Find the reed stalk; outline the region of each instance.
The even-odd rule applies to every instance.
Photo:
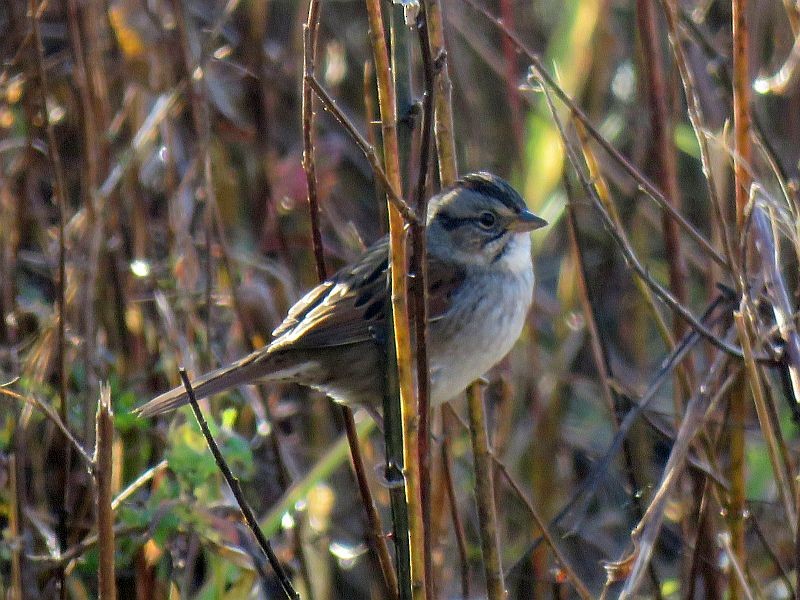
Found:
[[[428,592],[425,578],[424,541],[424,522],[420,496],[418,450],[418,417],[413,378],[413,367],[409,321],[408,288],[408,270],[405,221],[393,203],[389,207],[389,229],[391,276],[392,322],[402,423],[405,492],[408,515],[408,534],[410,553],[411,594],[415,600],[427,598]],[[380,2],[376,0],[366,0],[369,24],[369,31],[378,86],[378,97],[383,141],[384,169],[392,192],[402,198],[402,188],[398,137],[397,132],[397,104]]]
[[[744,233],[745,211],[748,200],[751,180],[748,168],[751,157],[750,81],[749,70],[749,34],[746,12],[748,4],[747,0],[732,0],[734,149],[734,181],[737,231],[741,237]],[[728,522],[730,530],[730,547],[731,559],[735,564],[746,565],[746,546],[744,520],[746,493],[745,450],[745,426],[747,415],[747,392],[742,380],[742,385],[736,385],[730,396],[730,492],[728,512]],[[741,598],[746,588],[738,577],[730,577],[728,584],[729,596],[734,600]]]
[[[94,460],[96,467],[96,488],[98,547],[98,591],[100,600],[116,600],[114,511],[112,506],[113,498],[113,463],[114,415],[111,405],[111,394],[109,386],[101,386],[96,416],[96,444]]]

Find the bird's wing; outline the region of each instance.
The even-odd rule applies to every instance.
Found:
[[[354,265],[350,265],[337,272],[332,278],[313,289],[292,307],[284,321],[273,333],[274,339],[270,347],[270,352],[284,348],[301,349],[332,347],[373,340],[384,326],[389,298],[389,279],[388,238],[384,237],[371,247]],[[429,320],[434,320],[445,315],[451,304],[452,296],[464,282],[464,270],[451,263],[428,256],[428,310]]]
[[[281,325],[273,332],[274,340],[270,346],[271,352],[288,346],[294,349],[332,347],[375,339],[376,328],[383,326],[388,298],[388,238],[384,237],[376,243],[353,265],[349,265],[338,272],[330,279],[313,289],[294,305]]]
[[[427,282],[428,296],[427,300],[428,322],[432,322],[445,316],[453,305],[453,297],[459,290],[465,282],[466,274],[464,268],[451,262],[442,260],[429,255],[427,269]]]

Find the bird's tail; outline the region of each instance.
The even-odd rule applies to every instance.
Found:
[[[268,377],[274,366],[269,353],[261,349],[229,365],[207,373],[191,382],[194,393],[197,400],[246,384],[251,383],[258,379]],[[154,398],[145,404],[136,408],[134,412],[141,417],[151,417],[180,407],[189,403],[189,398],[184,386],[179,386]]]

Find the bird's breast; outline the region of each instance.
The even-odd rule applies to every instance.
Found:
[[[500,361],[511,349],[521,333],[532,299],[534,278],[532,268],[468,277],[461,289],[454,295],[452,307],[440,318],[430,324],[428,341],[431,378],[431,400],[435,404],[450,400],[459,394],[471,383]]]

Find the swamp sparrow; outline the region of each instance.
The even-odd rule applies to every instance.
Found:
[[[454,398],[507,354],[520,334],[532,300],[534,279],[529,232],[547,224],[527,209],[524,200],[505,180],[485,172],[471,173],[429,200],[427,220],[428,349],[432,405]],[[322,391],[340,403],[366,405],[373,413],[383,400],[384,329],[390,300],[388,238],[384,237],[365,252],[364,256],[306,294],[290,310],[282,324],[273,333],[273,342],[236,362],[198,377],[192,384],[198,400],[240,385],[261,381],[295,382]],[[140,416],[148,417],[182,406],[189,400],[181,386],[159,396],[137,409]]]

